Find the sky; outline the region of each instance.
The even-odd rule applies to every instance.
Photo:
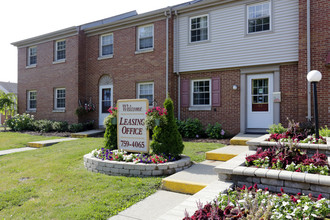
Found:
[[[190,1],[188,0],[92,0],[58,0],[54,1],[46,0],[2,0],[0,4],[0,19],[1,23],[0,44],[0,64],[1,68],[0,73],[0,81],[9,82],[17,82],[17,48],[10,43],[33,37],[62,29],[73,26],[78,26],[87,23],[135,10],[140,14],[146,12]]]

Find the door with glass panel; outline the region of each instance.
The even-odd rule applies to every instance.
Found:
[[[249,75],[247,78],[247,129],[251,128],[254,129],[265,129],[269,128],[269,126],[273,124],[273,104],[272,100],[273,86],[273,74],[260,74],[256,75]]]
[[[109,114],[108,110],[113,104],[113,87],[108,85],[104,85],[99,87],[99,126],[103,126],[104,124],[104,120]]]

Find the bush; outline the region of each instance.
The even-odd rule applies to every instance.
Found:
[[[30,130],[32,129],[32,124],[34,120],[34,116],[32,115],[27,114],[23,113],[25,114],[21,115],[18,114],[12,117],[6,121],[7,126],[11,128],[13,131],[17,131]]]
[[[67,132],[68,130],[68,122],[54,121],[52,125],[52,130],[53,130],[57,132]]]
[[[110,150],[117,149],[117,125],[111,123],[111,120],[113,117],[110,113],[109,117],[108,115],[104,121],[104,124],[106,128],[104,136],[105,140],[105,148]]]
[[[176,122],[174,116],[174,110],[173,101],[169,98],[167,98],[164,103],[164,107],[166,108],[167,112],[166,119],[167,123],[160,126],[156,126],[153,130],[154,134],[153,133],[152,139],[153,139],[150,145],[151,148],[155,154],[162,154],[171,155],[175,157],[176,157],[181,154],[184,148],[183,141],[182,143],[182,138],[178,130]]]
[[[327,126],[326,124],[324,128],[320,128],[319,130],[319,134],[323,137],[330,137],[330,130]]]
[[[69,131],[73,133],[74,133],[78,132],[83,131],[84,127],[82,123],[78,123],[76,124],[72,124],[68,126]]]
[[[49,120],[37,120],[32,123],[33,129],[35,131],[44,132],[48,132],[52,131],[53,126],[53,122]]]
[[[185,121],[184,120],[183,133],[183,137],[190,138],[199,138],[203,136],[204,136],[204,131],[202,123],[197,118],[193,119],[189,118]]]
[[[178,119],[176,119],[176,122],[178,130],[182,137],[184,137],[184,130],[185,122]]]
[[[94,121],[90,121],[83,123],[83,130],[92,130],[94,126]]]
[[[274,124],[269,127],[269,130],[266,131],[270,134],[273,134],[278,133],[276,134],[281,134],[287,131],[287,129],[283,127],[281,123],[277,124]]]
[[[220,139],[225,137],[225,132],[222,128],[222,125],[218,123],[215,123],[215,125],[208,124],[208,125],[205,132],[208,137],[214,139]]]

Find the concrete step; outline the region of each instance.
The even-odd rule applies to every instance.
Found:
[[[200,163],[192,165],[191,167],[185,170],[179,172],[167,177],[162,180],[162,189],[168,190],[174,192],[189,194],[194,194],[206,187],[208,185],[217,180],[218,178],[217,174],[212,170],[217,166],[224,162],[207,160]]]
[[[246,134],[240,133],[238,134],[230,140],[230,144],[233,145],[247,145],[246,142],[255,138],[257,138],[264,135],[265,134]]]
[[[71,136],[73,138],[80,138],[91,137],[99,135],[105,132],[105,130],[103,129],[97,129],[93,130],[90,130],[76,133],[72,133]]]
[[[249,150],[249,148],[248,146],[238,145],[231,145],[224,147],[207,152],[206,153],[206,159],[209,160],[223,161],[227,161],[231,159],[241,153]]]
[[[77,138],[65,138],[61,139],[56,139],[41,141],[31,142],[27,143],[28,148],[29,147],[38,148],[49,146],[56,144],[60,142],[68,141],[77,140]]]
[[[232,187],[232,182],[214,181],[203,189],[201,190],[197,193],[192,196],[191,196],[178,205],[173,208],[164,214],[154,219],[161,220],[174,220],[183,219],[185,216],[185,211],[189,212],[189,216],[193,215],[194,213],[197,209],[197,202],[201,202],[204,205],[208,203],[209,202],[213,202],[213,200],[219,196],[219,193],[223,192],[229,188]]]

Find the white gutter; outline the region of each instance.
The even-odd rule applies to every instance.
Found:
[[[307,72],[306,74],[311,71],[311,40],[310,23],[310,0],[307,0]],[[308,114],[307,119],[310,120],[311,120],[311,84],[308,80],[307,82],[307,98]]]
[[[166,98],[168,98],[169,89],[168,86],[169,66],[169,19],[171,16],[171,7],[169,10],[169,15],[167,10],[166,12],[165,10],[166,22],[166,74],[165,78],[166,84]]]
[[[176,57],[175,55],[176,61],[175,59],[176,65],[176,70],[175,70],[177,75],[178,75],[178,110],[178,120],[180,120],[180,114],[181,101],[180,97],[181,89],[181,81],[179,69],[179,45],[178,34],[179,28],[178,13],[176,9],[175,12],[175,29],[174,36],[175,46],[176,50],[175,48]]]

